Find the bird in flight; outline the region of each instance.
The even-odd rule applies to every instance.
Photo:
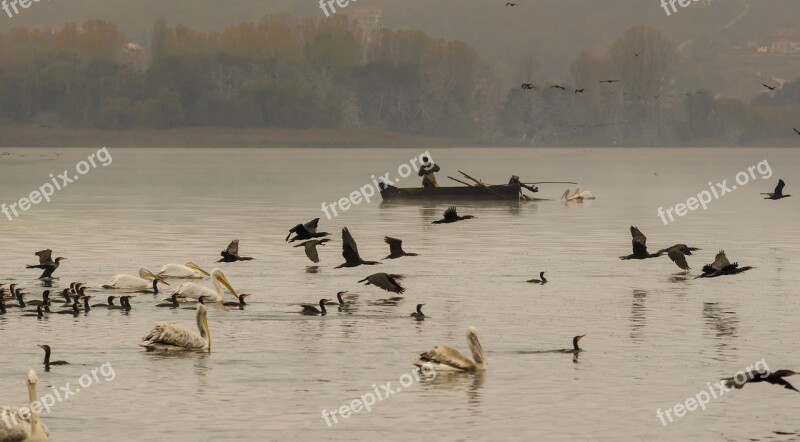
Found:
[[[536,88],[535,87],[535,86],[529,83],[524,83],[521,85],[521,89],[531,90]]]
[[[35,255],[39,257],[39,265],[28,265],[25,267],[29,269],[34,268],[42,269],[43,272],[39,279],[51,278],[53,274],[57,269],[59,267],[60,261],[67,258],[57,257],[54,262],[51,257],[52,253],[52,249],[47,249],[35,253]]]
[[[453,223],[462,220],[471,219],[476,218],[471,215],[459,216],[457,210],[455,206],[448,208],[444,213],[442,220],[433,221],[433,224]]]
[[[566,91],[566,88],[560,85],[554,85],[549,88],[553,89],[554,88],[559,89],[565,91]]]
[[[770,86],[764,83],[762,83],[762,85],[771,91],[773,91],[777,89],[777,86]]]
[[[724,251],[720,251],[715,257],[715,261],[713,263],[705,265],[702,270],[704,273],[697,278],[710,278],[741,273],[754,268],[750,266],[742,267],[741,268],[738,263],[731,264],[727,258]]]
[[[799,135],[800,135],[800,131],[798,129],[794,128],[792,129]]]
[[[618,83],[621,81],[619,80],[600,80],[599,83]]]
[[[785,182],[781,179],[779,179],[779,182],[774,191],[774,193],[762,193],[762,195],[768,195],[767,199],[774,200],[778,200],[784,198],[792,196],[787,194],[785,195],[783,194],[783,190],[785,186]]]
[[[254,259],[251,257],[243,257],[239,256],[239,240],[235,239],[228,245],[227,249],[219,253],[223,258],[216,262],[225,262],[227,263],[239,261],[248,261]]]
[[[585,89],[583,88],[579,89],[575,89],[575,93],[574,91],[575,94],[581,93],[584,93],[585,91]]]
[[[507,2],[506,5],[507,7],[511,6],[509,7],[517,6],[517,3],[515,3]]]

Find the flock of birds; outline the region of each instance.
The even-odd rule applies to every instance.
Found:
[[[130,300],[138,293],[160,294],[159,286],[171,286],[167,279],[210,279],[212,287],[195,282],[184,282],[155,308],[194,309],[197,332],[177,323],[158,323],[143,337],[140,345],[148,351],[172,352],[179,351],[210,352],[212,343],[206,303],[215,303],[244,310],[248,294],[238,293],[219,267],[208,272],[193,262],[166,264],[156,273],[141,267],[136,275],[117,274],[100,287],[105,290],[124,291],[123,296],[109,295],[104,303],[91,304],[92,295],[85,294],[91,287],[81,282],[74,282],[59,291],[60,300],[48,289],[43,291],[41,299],[26,300],[27,293],[15,282],[6,287],[0,282],[0,315],[7,315],[13,310],[20,311],[22,317],[46,318],[50,315],[76,316],[89,314],[92,308],[131,312]],[[475,327],[469,327],[466,336],[472,359],[452,347],[438,346],[420,355],[413,365],[429,367],[437,371],[471,372],[484,370],[489,366]],[[24,416],[14,407],[0,407],[0,414],[15,416],[17,425],[9,427],[6,421],[0,420],[0,442],[15,441],[47,441],[48,431],[35,412]],[[680,268],[688,272],[690,268],[686,257],[701,249],[679,243],[650,254],[647,248],[647,238],[636,226],[630,226],[633,253],[619,258],[623,260],[640,260],[667,256]],[[300,242],[293,247],[302,247],[308,259],[315,263],[320,261],[317,248],[331,241],[330,233],[318,231],[319,218],[292,227],[285,241],[289,243]],[[381,261],[369,261],[361,257],[355,239],[345,226],[341,231],[343,263],[334,268],[341,268],[378,265]],[[720,251],[713,262],[704,266],[698,278],[712,278],[737,274],[753,269],[729,262],[724,251]],[[378,272],[357,281],[396,294],[403,294],[405,290],[400,283],[402,275]],[[52,258],[52,249],[35,252],[40,262],[26,268],[43,270],[40,279],[52,281],[64,257]],[[347,307],[346,291],[339,291],[336,300],[320,299],[318,303],[301,304],[300,314],[326,316],[328,306]],[[798,391],[783,378],[799,373],[788,370],[781,370],[771,373],[751,372],[747,382],[767,382]],[[255,259],[239,255],[239,240],[233,240],[221,254],[217,263],[233,263]],[[402,240],[387,236],[383,239],[389,247],[389,254],[383,260],[419,256],[403,249]],[[459,215],[456,207],[449,207],[435,224],[447,224],[474,219],[471,215]],[[52,350],[49,345],[41,344],[44,355],[43,365],[46,371],[69,363],[62,360],[51,360]],[[576,357],[582,350],[577,343],[586,335],[574,336],[572,349],[537,351],[532,353],[570,353]],[[38,378],[32,369],[26,376],[31,403],[38,398],[36,391]],[[579,187],[570,197],[569,188],[561,199],[578,202],[595,197],[589,192],[582,192]],[[781,179],[773,193],[765,193],[766,199],[777,200],[792,196],[782,193],[786,183]],[[422,309],[424,303],[419,303],[409,316],[418,322],[427,318]],[[549,282],[541,271],[538,279],[529,279],[528,283],[543,285]],[[235,298],[236,302],[224,302],[228,292]],[[735,388],[742,388],[745,384],[735,384]],[[396,301],[404,298],[389,298]]]

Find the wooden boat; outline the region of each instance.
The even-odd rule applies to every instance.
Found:
[[[444,201],[448,202],[471,201],[505,201],[515,203],[520,202],[521,188],[520,184],[509,184],[505,185],[488,185],[484,187],[472,186],[453,187],[415,188],[399,188],[392,186],[382,186],[381,195],[384,202],[395,201]]]

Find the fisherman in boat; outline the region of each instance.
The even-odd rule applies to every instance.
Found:
[[[419,171],[419,176],[423,177],[422,183],[424,188],[440,187],[437,181],[435,176],[435,172],[441,171],[438,165],[430,161],[428,157],[423,157],[422,159],[423,163]]]
[[[538,187],[534,186],[532,187],[521,182],[519,176],[513,175],[512,176],[509,182],[509,185],[514,184],[520,184],[521,187],[529,190],[530,191],[535,193],[538,192]]]

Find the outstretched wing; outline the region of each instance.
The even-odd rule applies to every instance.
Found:
[[[316,233],[316,231],[320,218],[316,218],[304,224],[303,227],[310,233]]]
[[[318,250],[317,252],[316,246],[319,242],[313,240],[302,243],[304,247],[305,253],[310,260],[315,263],[319,262]]]
[[[631,226],[630,229],[632,236],[632,240],[633,254],[637,256],[643,256],[648,254],[646,244],[647,237],[635,226]]]
[[[402,244],[402,240],[386,236],[384,239],[387,244],[389,245],[391,254],[395,255],[396,254],[403,254]]]
[[[227,253],[231,255],[238,256],[239,250],[239,240],[235,238],[228,246],[226,250]]]
[[[343,252],[342,254],[347,263],[351,263],[356,262],[360,262],[361,260],[357,247],[356,243],[354,239],[346,227],[342,229]]]
[[[420,360],[423,362],[435,363],[449,366],[456,369],[467,371],[475,368],[475,363],[453,348],[444,346],[438,346],[427,352],[420,354]]]
[[[711,264],[711,268],[718,271],[730,265],[730,263],[726,256],[724,251],[720,251],[715,257],[715,261]]]
[[[47,249],[35,253],[35,255],[39,257],[40,265],[43,265],[53,263],[51,256],[52,255],[52,251],[51,249]]]
[[[458,216],[457,212],[457,208],[455,206],[448,208],[444,213],[444,219],[450,221],[457,220]]]
[[[779,179],[779,182],[775,189],[775,193],[776,195],[780,195],[784,194],[782,192],[785,186],[785,182],[781,179]]]
[[[668,253],[668,255],[673,262],[680,268],[684,270],[689,270],[690,268],[685,255],[683,252],[673,247]]]
[[[401,294],[406,290],[401,286],[400,286],[393,276],[385,273],[375,273],[377,274],[370,275],[367,279],[371,284],[384,290],[393,293]]]

